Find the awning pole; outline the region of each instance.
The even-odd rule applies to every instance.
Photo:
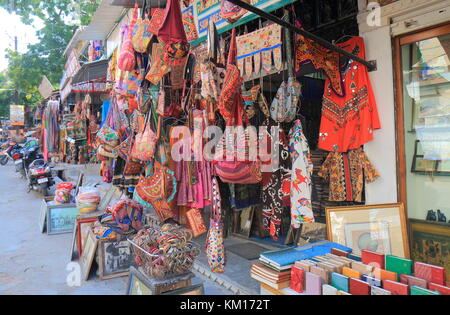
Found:
[[[343,49],[327,41],[326,40],[311,33],[295,26],[286,21],[284,21],[276,16],[270,13],[264,11],[241,0],[228,0],[228,1],[245,9],[259,16],[271,21],[275,23],[291,30],[305,37],[313,40],[322,46],[329,49],[337,52],[354,60],[367,67],[368,71],[376,71],[376,63],[367,61],[355,55],[350,53]]]

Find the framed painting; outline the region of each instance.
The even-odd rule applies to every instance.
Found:
[[[104,280],[117,277],[128,276],[130,267],[134,265],[134,255],[132,251],[131,244],[127,240],[118,242],[116,241],[107,241],[103,240],[99,242],[98,251],[99,276],[101,280]]]
[[[104,196],[103,197],[97,208],[97,211],[104,212],[110,203],[112,199],[118,190],[116,186],[111,186]]]
[[[422,262],[433,265],[441,266],[446,269],[447,285],[450,285],[450,224],[423,220],[411,219],[409,221],[409,229],[411,252],[412,259],[415,261]]]
[[[232,234],[239,237],[244,238],[250,238],[251,232],[251,228],[253,223],[253,219],[255,211],[255,207],[254,206],[241,210],[234,210],[232,219],[233,229]]]
[[[72,233],[73,229],[76,219],[79,214],[79,210],[75,204],[63,204],[61,205],[47,205],[47,234],[51,235],[54,234]]]
[[[78,225],[75,222],[72,235],[72,239],[70,249],[69,257],[69,261],[71,261],[73,260],[74,252],[77,236]]]
[[[344,207],[326,208],[327,226],[327,240],[352,248],[355,255],[360,256],[362,250],[368,250],[397,256],[409,259],[410,255],[407,228],[406,212],[403,203],[396,204],[388,204]]]
[[[47,208],[48,207],[47,200],[48,199],[42,199],[38,224],[40,233],[44,233],[46,229]]]
[[[79,261],[82,273],[83,278],[85,281],[88,280],[93,261],[97,250],[98,245],[98,241],[94,233],[90,230],[87,236],[84,247],[83,253],[81,256],[80,261]]]
[[[134,267],[130,267],[128,283],[128,285],[126,294],[129,295],[154,295],[154,293],[152,289],[152,285],[144,275],[135,268]]]
[[[83,250],[84,243],[89,232],[94,224],[98,219],[96,218],[91,218],[87,219],[81,219],[77,220],[76,227],[76,235],[78,255],[79,259],[81,257]]]

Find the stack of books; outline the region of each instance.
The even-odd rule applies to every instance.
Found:
[[[333,250],[339,250],[346,254],[352,251],[350,248],[334,243],[327,241],[322,241],[309,245],[265,252],[260,255],[259,262],[252,265],[251,272],[251,277],[258,281],[278,290],[290,287],[291,273],[291,269],[296,261],[307,259],[319,255],[329,253]]]
[[[450,295],[450,288],[446,286],[446,273],[444,268],[389,255],[364,250],[361,257],[334,250],[333,252],[298,261],[291,269],[291,281],[290,288],[299,293],[309,295]]]

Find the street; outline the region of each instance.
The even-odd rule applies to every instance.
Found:
[[[42,197],[35,192],[27,193],[25,182],[15,170],[10,161],[7,166],[0,166],[0,267],[0,294],[29,294],[52,295],[56,294],[65,295],[89,294],[122,295],[127,290],[128,277],[124,277],[101,281],[96,276],[92,276],[88,281],[82,281],[80,286],[69,287],[65,281],[71,271],[66,270],[69,262],[70,246],[72,238],[72,234],[53,235],[41,234],[38,228],[38,219]],[[214,295],[231,294],[227,290],[208,280],[197,275],[192,284],[204,282],[205,294]]]

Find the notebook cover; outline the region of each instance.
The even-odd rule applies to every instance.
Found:
[[[383,289],[390,291],[392,294],[393,295],[409,295],[409,286],[402,283],[389,280],[387,280],[383,282]]]
[[[374,276],[384,281],[385,280],[397,281],[398,280],[398,276],[397,273],[390,271],[389,271],[382,269],[375,269],[374,272]]]
[[[310,268],[310,272],[317,275],[321,277],[323,281],[323,283],[328,284],[329,282],[329,272],[323,268],[322,268],[318,266],[313,266]]]
[[[342,291],[349,292],[349,278],[346,276],[336,273],[332,273],[331,278],[331,285],[337,289]]]
[[[385,269],[385,255],[383,254],[367,250],[362,250],[361,253],[361,260],[363,264],[370,265],[377,268],[384,269]]]
[[[411,290],[411,294],[409,295],[440,295],[440,293],[438,292],[428,290],[420,287],[414,286],[412,286],[410,292]]]
[[[387,255],[386,257],[385,266],[386,270],[390,271],[395,272],[398,274],[401,274],[412,275],[412,269],[413,263],[411,260],[391,255]]]
[[[361,273],[353,269],[347,267],[343,267],[343,271],[342,274],[350,278],[360,279],[361,277]]]
[[[419,262],[415,262],[414,267],[414,275],[419,278],[424,279],[429,282],[430,282],[441,285],[445,285],[445,268]]]
[[[353,254],[349,254],[347,258],[351,259],[355,261],[361,262],[362,260],[363,259],[359,256]]]
[[[425,289],[429,288],[428,287],[428,283],[426,280],[422,279],[412,276],[402,274],[401,276],[400,274],[400,282],[406,284],[410,286],[414,286],[421,287]]]
[[[280,289],[288,288],[290,285],[290,281],[288,281],[280,283],[275,283],[271,282],[264,278],[259,276],[252,273],[251,272],[251,277],[256,280],[265,284],[277,290],[282,290]]]
[[[341,249],[335,248],[331,248],[331,253],[338,256],[348,257],[348,256],[350,253],[350,251],[346,251]]]
[[[448,287],[440,285],[433,283],[429,283],[429,287],[428,285],[429,290],[433,291],[437,291],[441,293],[441,295],[450,295],[450,287]]]
[[[338,290],[332,286],[327,284],[324,284],[322,287],[322,295],[337,295],[337,292]]]
[[[297,261],[296,263],[295,261],[295,266],[299,268],[302,268],[305,272],[309,272],[310,270],[311,265],[306,263],[303,261]]]
[[[391,295],[391,292],[384,289],[378,287],[372,286],[371,289],[371,295]]]
[[[345,266],[344,263],[337,261],[333,260],[330,260],[326,262],[336,267],[336,272],[338,273],[342,273],[343,267]]]
[[[344,291],[338,290],[337,293],[337,295],[352,295],[349,293]]]
[[[368,283],[354,278],[350,278],[349,283],[349,293],[353,295],[370,295],[370,286]]]
[[[337,267],[334,265],[327,262],[322,262],[324,263],[318,263],[318,266],[326,270],[331,273],[332,272],[337,272]]]
[[[377,287],[382,288],[382,282],[381,280],[374,277],[373,277],[363,274],[360,279],[366,282],[371,286],[373,286]]]
[[[308,295],[322,295],[322,289],[323,281],[321,277],[317,275],[310,272],[305,272],[305,286],[306,286],[305,290],[305,294]]]
[[[351,268],[361,273],[362,274],[366,274],[372,276],[374,267],[372,266],[367,265],[360,262],[353,262],[351,266]]]
[[[304,277],[305,271],[301,268],[294,266],[293,266],[291,270],[291,274],[290,287],[293,290],[299,293],[303,293],[304,289],[304,282],[305,278]]]

